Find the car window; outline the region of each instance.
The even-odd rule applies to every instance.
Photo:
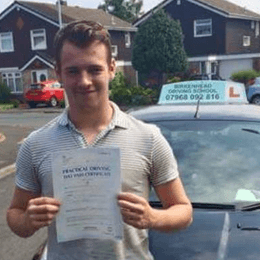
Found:
[[[258,196],[260,188],[260,147],[259,143],[260,139],[260,124],[258,123],[223,121],[165,121],[156,123],[161,129],[163,134],[169,142],[174,152],[178,162],[180,174],[187,193],[192,202],[213,203],[233,203],[238,198],[240,191],[247,190]],[[150,199],[156,199],[153,193]]]
[[[56,82],[52,84],[51,88],[60,88],[61,87],[60,83]]]
[[[260,78],[258,76],[255,80],[255,84],[260,85]]]

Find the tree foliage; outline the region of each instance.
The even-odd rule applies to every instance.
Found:
[[[130,22],[132,22],[137,18],[138,18],[141,13],[141,9],[143,4],[142,0],[127,0],[129,1],[121,0],[104,0],[104,4],[99,5],[97,9],[103,9],[104,11],[108,11],[109,13],[118,17],[123,20]]]
[[[161,9],[157,12],[146,22],[140,26],[134,40],[132,60],[133,67],[138,71],[142,73],[148,73],[151,71],[157,71],[162,76],[163,73],[169,73],[182,72],[187,69],[187,57],[183,46],[182,37],[182,31],[180,23],[168,17],[164,10]]]

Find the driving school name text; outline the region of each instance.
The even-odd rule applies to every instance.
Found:
[[[177,94],[194,93],[217,93],[216,89],[212,88],[212,84],[207,84],[193,85],[191,84],[187,85],[181,84],[179,85],[175,85],[174,89],[169,89],[168,92],[170,94]]]
[[[167,101],[174,100],[199,100],[197,99],[204,100],[219,100],[220,98],[218,91],[214,88],[213,88],[212,84],[204,84],[196,85],[188,84],[186,85],[184,84],[174,85],[174,89],[169,89],[167,94],[166,94],[165,98]]]
[[[110,177],[111,175],[111,170],[109,166],[89,166],[91,167],[85,166],[82,166],[78,167],[64,169],[62,170],[63,178],[66,179],[82,177],[86,176],[91,177]]]

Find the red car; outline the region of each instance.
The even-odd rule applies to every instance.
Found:
[[[49,106],[54,107],[58,105],[61,101],[64,101],[64,89],[63,89],[58,81],[52,81],[54,80],[50,81],[47,81],[31,84],[29,88],[26,92],[25,95],[25,99],[31,108],[35,108],[37,104],[42,103],[48,104]]]

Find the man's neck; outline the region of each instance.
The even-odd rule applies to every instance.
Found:
[[[113,115],[114,110],[112,105],[108,102],[107,104],[103,105],[98,109],[84,109],[86,110],[69,109],[69,117],[78,130],[83,131],[100,131],[106,128],[109,123],[111,122]]]

